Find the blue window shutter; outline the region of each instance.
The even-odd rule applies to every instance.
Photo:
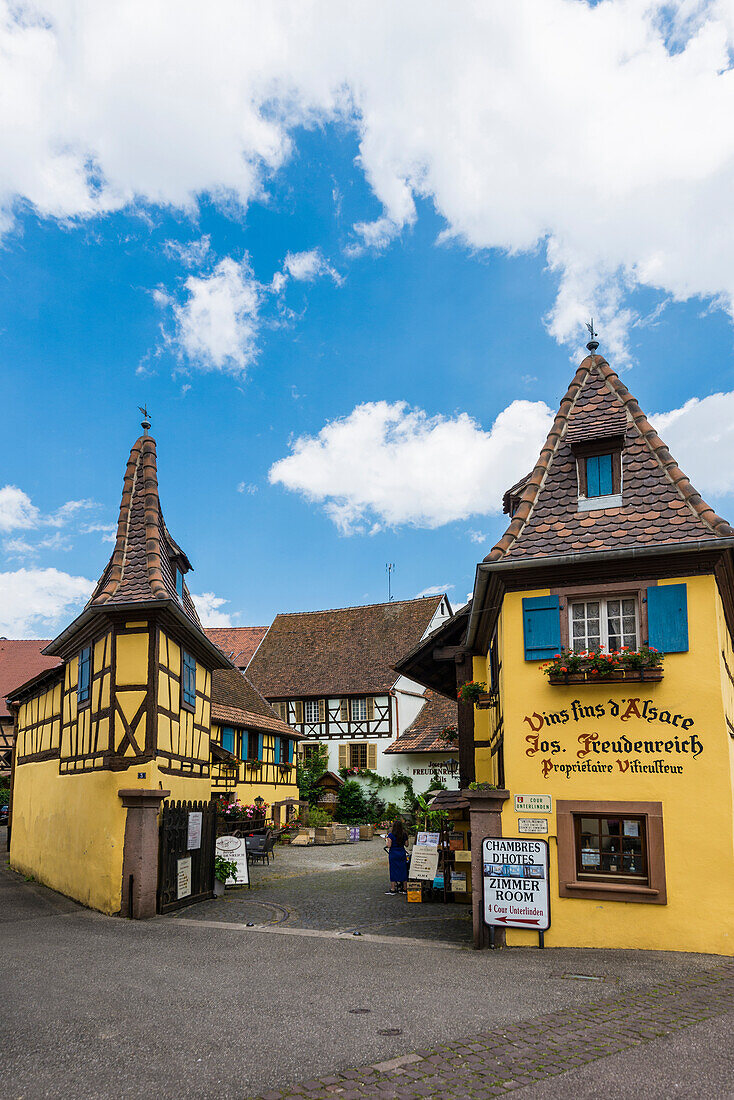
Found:
[[[611,454],[605,454],[598,457],[599,467],[599,495],[611,495],[613,491],[612,482],[612,458]]]
[[[600,481],[599,456],[589,456],[586,460],[587,497],[600,496]]]
[[[86,702],[89,697],[91,662],[91,647],[86,647],[80,651],[78,667],[78,679],[77,694],[79,702]]]
[[[222,747],[232,753],[234,753],[234,730],[229,727],[223,727],[222,732]]]
[[[279,763],[281,755],[281,742],[280,738],[276,736],[273,740],[274,740],[274,759],[275,763]]]
[[[264,758],[264,736],[261,732],[258,737],[257,759],[262,762]]]
[[[689,650],[687,606],[687,584],[673,584],[675,585],[652,586],[647,589],[648,645],[664,653],[685,652]]]
[[[293,764],[294,758],[294,743],[290,738],[288,742],[289,752],[289,763]]]
[[[561,649],[559,596],[554,595],[523,598],[523,612],[525,660],[538,660],[552,658]]]
[[[183,601],[183,572],[176,566],[175,573],[175,582],[176,592],[179,598]]]

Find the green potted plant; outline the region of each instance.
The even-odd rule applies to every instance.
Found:
[[[543,670],[548,677],[551,684],[570,683],[579,683],[585,680],[584,664],[581,654],[575,651],[562,648],[560,653],[555,655],[553,659],[543,666]]]
[[[490,706],[492,699],[491,695],[487,691],[487,686],[485,682],[471,680],[462,684],[457,693],[457,697],[460,702],[471,702],[479,709],[485,709]]]
[[[228,860],[221,856],[215,856],[215,871],[214,890],[215,896],[220,896],[224,895],[226,883],[229,878],[236,878],[237,870],[237,866],[236,862]]]

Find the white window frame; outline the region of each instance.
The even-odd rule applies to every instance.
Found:
[[[352,698],[350,701],[350,718],[352,722],[367,722],[368,709],[366,698]],[[362,710],[364,713],[357,713]]]
[[[601,596],[588,595],[583,598],[568,601],[568,639],[569,649],[573,650],[575,642],[573,627],[573,610],[575,606],[583,605],[593,602],[599,603],[599,621],[600,643],[608,653],[609,651],[608,603],[617,601],[632,600],[634,604],[635,622],[635,637],[634,648],[638,650],[640,643],[640,634],[641,618],[638,594],[633,592]],[[590,647],[587,640],[581,648],[586,651]],[[629,645],[622,634],[622,644]]]
[[[303,707],[303,721],[304,725],[320,725],[320,715],[319,700],[315,699],[304,700]]]

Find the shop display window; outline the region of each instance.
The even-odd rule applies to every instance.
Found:
[[[576,870],[578,879],[606,879],[630,880],[640,884],[647,884],[646,826],[644,817],[596,816],[574,815],[576,850]]]

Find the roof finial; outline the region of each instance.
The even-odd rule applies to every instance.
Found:
[[[598,334],[594,329],[594,322],[592,317],[589,322],[586,323],[586,327],[590,335],[590,339],[586,346],[591,355],[595,353],[599,346],[599,342],[596,338]]]
[[[141,426],[144,430],[144,434],[147,435],[151,425],[149,418],[149,414],[147,408],[142,406],[138,406],[139,410],[143,415],[144,419],[141,424]]]

